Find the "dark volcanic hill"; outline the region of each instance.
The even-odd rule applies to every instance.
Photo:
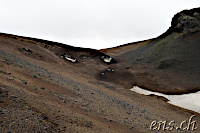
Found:
[[[178,13],[174,16],[171,23],[171,27],[165,33],[158,37],[153,39],[141,42],[136,43],[132,43],[120,46],[115,48],[102,50],[107,54],[115,58],[121,66],[129,68],[132,72],[134,74],[135,84],[142,87],[150,90],[157,91],[164,93],[186,93],[192,91],[196,91],[200,89],[200,77],[199,79],[200,71],[200,8],[196,8],[191,10],[185,10]],[[141,71],[141,73],[138,72]]]

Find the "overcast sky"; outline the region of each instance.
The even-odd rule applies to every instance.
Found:
[[[49,40],[63,43],[74,46],[99,49],[117,46],[124,44],[153,38],[158,36],[167,30],[170,26],[172,17],[178,12],[187,9],[195,8],[200,6],[200,0],[31,0],[0,0],[0,32],[1,32]]]

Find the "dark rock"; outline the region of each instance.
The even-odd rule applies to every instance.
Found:
[[[178,13],[173,17],[172,22],[172,26],[175,30],[181,32],[179,31],[186,33],[190,31],[195,31],[199,30],[200,26],[200,15],[199,8],[193,8],[195,9],[188,10],[184,10]]]
[[[193,28],[199,26],[199,23],[194,17],[186,15],[184,15],[178,18],[178,25],[177,23],[176,28],[184,29],[185,28]]]
[[[1,100],[0,99],[0,103],[3,103],[5,101]]]
[[[12,95],[11,98],[19,98],[16,96]]]
[[[42,113],[41,116],[44,120],[48,118],[46,113]]]
[[[111,68],[109,68],[105,71],[109,72],[113,72],[115,71]]]
[[[154,94],[149,94],[151,95],[147,95],[153,97],[157,99],[159,99],[166,102],[170,101],[166,98],[162,96],[158,96]]]
[[[21,48],[24,50],[31,53],[33,52],[29,49],[27,48]]]
[[[1,87],[0,89],[0,94],[4,93],[3,92],[3,89]]]
[[[1,114],[7,114],[9,112],[7,110],[3,109],[1,112]]]

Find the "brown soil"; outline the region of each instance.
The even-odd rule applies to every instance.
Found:
[[[196,127],[200,127],[200,118],[198,113],[178,108],[168,104],[163,98],[145,96],[132,92],[126,88],[132,87],[136,79],[135,75],[151,77],[146,71],[133,71],[134,66],[121,65],[119,60],[112,64],[107,64],[101,59],[102,53],[87,50],[77,51],[69,50],[55,45],[50,45],[36,41],[31,41],[23,38],[7,36],[0,36],[0,89],[0,132],[88,132],[117,132],[122,133],[127,132],[156,132],[149,129],[151,122],[155,120],[170,121],[174,120],[176,123],[173,125],[178,126],[184,120],[188,120],[191,116],[195,114]],[[73,63],[60,57],[61,53],[73,54],[73,58],[76,58],[78,62]],[[174,132],[181,132],[183,131],[173,129]],[[194,131],[198,132],[200,128],[198,128]],[[130,73],[136,73],[133,75]]]

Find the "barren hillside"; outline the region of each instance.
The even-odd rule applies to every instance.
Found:
[[[128,90],[135,85],[142,86],[147,89],[153,90],[165,93],[186,93],[199,90],[200,80],[198,77],[200,70],[198,59],[200,55],[198,51],[199,45],[199,9],[194,9],[189,11],[183,11],[174,16],[172,23],[172,27],[164,34],[157,38],[136,43],[126,45],[111,49],[99,50],[72,47],[68,45],[50,41],[2,33],[0,35],[0,132],[81,132],[93,132],[97,133],[116,132],[122,133],[135,132],[156,132],[150,129],[151,122],[168,121],[167,125],[171,121],[175,121],[172,132],[183,132],[179,128],[182,121],[187,120],[193,115],[196,123],[196,132],[200,132],[200,118],[198,113],[173,106],[167,103],[166,99],[141,95]],[[160,131],[164,133],[163,128]]]
[[[169,94],[182,93],[194,92],[200,90],[200,80],[198,77],[200,74],[200,61],[199,63],[200,55],[199,51],[200,47],[200,20],[199,7],[191,10],[185,10],[178,13],[173,17],[172,21],[171,26],[165,33],[160,36],[156,38],[140,42],[129,44],[124,45],[114,48],[101,50],[111,56],[115,58],[122,67],[128,67],[133,74],[135,78],[135,84],[144,88],[151,90]],[[141,71],[141,73],[138,72]]]

